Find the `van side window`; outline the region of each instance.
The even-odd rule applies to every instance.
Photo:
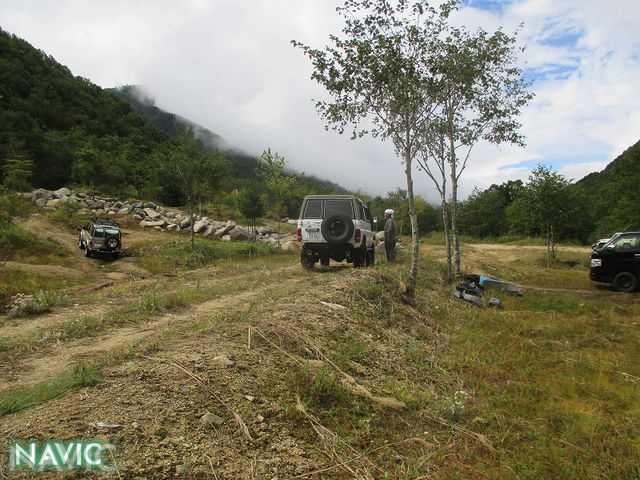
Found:
[[[615,250],[620,252],[624,252],[635,251],[639,250],[640,244],[640,235],[623,235],[618,238],[614,241]]]

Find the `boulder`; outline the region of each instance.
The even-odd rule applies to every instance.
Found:
[[[46,207],[51,208],[56,208],[60,203],[60,199],[54,198],[55,199],[48,200],[46,203]]]
[[[136,207],[134,207],[134,213],[143,218],[147,215],[146,214],[145,212],[142,208]]]
[[[166,225],[166,221],[162,219],[158,220],[143,220],[138,224],[142,227],[158,227],[158,228],[162,227]]]
[[[380,231],[380,232],[375,233],[374,237],[374,241],[375,240],[379,242],[383,242],[384,240],[384,231]]]
[[[159,219],[161,216],[162,215],[154,210],[154,209],[147,207],[144,208],[144,213],[149,217],[152,219]]]
[[[237,226],[236,222],[232,220],[228,220],[226,224],[229,232]]]
[[[245,229],[241,227],[236,227],[232,229],[229,233],[230,238],[233,240],[249,240],[251,237],[250,233]]]
[[[186,228],[191,225],[191,219],[187,217],[183,219],[179,222],[179,225],[181,229],[182,229]]]
[[[221,238],[222,241],[230,241],[231,239],[230,235],[223,235]]]
[[[257,229],[258,234],[263,235],[269,235],[275,233],[274,229],[268,226],[262,226],[258,228]]]
[[[154,203],[152,202],[148,202],[144,203],[144,209],[149,208],[155,210],[157,207],[158,206]]]
[[[144,217],[143,217],[136,213],[137,214],[134,214],[132,218],[137,221],[142,221]]]
[[[68,188],[64,187],[61,188],[53,192],[54,197],[59,198],[66,196],[68,196],[72,193],[71,192]]]
[[[122,207],[121,209],[117,211],[117,215],[125,215],[129,213],[130,212],[130,208],[128,207]]]
[[[50,197],[50,193],[47,191],[43,189],[38,189],[34,191],[33,191],[31,197],[32,201],[36,202],[40,199],[47,199]]]
[[[38,207],[42,207],[46,206],[48,200],[47,197],[43,197],[45,198],[40,198],[35,201],[35,203]]]
[[[143,204],[142,202],[136,202],[131,206],[135,209],[142,209],[144,205]]]
[[[212,234],[215,230],[215,228],[214,226],[210,224],[211,225],[207,225],[204,230],[199,234],[202,236],[208,236]]]
[[[204,216],[202,219],[196,222],[195,222],[193,231],[196,233],[199,233],[205,229],[205,228],[209,223],[208,219]]]
[[[215,238],[222,238],[223,236],[228,234],[228,231],[226,226],[219,228],[212,234]]]

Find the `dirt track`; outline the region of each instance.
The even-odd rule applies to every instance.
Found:
[[[35,232],[47,227],[48,237],[67,248],[72,257],[62,270],[45,265],[24,267],[48,270],[48,274],[81,274],[89,285],[112,280],[97,292],[71,294],[69,303],[41,316],[23,319],[0,318],[0,340],[31,345],[12,355],[5,352],[0,381],[0,396],[19,387],[42,384],[74,364],[103,364],[104,381],[96,386],[68,391],[62,397],[0,418],[0,452],[8,452],[8,440],[98,438],[119,445],[115,460],[121,478],[165,478],[176,475],[187,478],[283,478],[323,468],[335,469],[335,465],[318,445],[311,425],[304,426],[304,436],[294,432],[301,427],[288,418],[287,410],[295,403],[294,393],[285,386],[291,382],[292,367],[299,367],[306,359],[323,363],[314,352],[313,339],[323,331],[344,331],[353,323],[342,308],[345,284],[366,273],[339,265],[304,273],[295,255],[282,256],[259,268],[251,261],[240,261],[234,268],[197,270],[175,277],[153,277],[126,258],[114,263],[115,272],[103,276],[97,259],[88,259],[76,248],[74,235],[42,219],[28,221],[26,227]],[[162,294],[195,288],[209,293],[179,309],[156,313],[111,327],[105,324],[96,334],[40,344],[35,338],[45,338],[73,320],[81,321],[88,316],[109,318],[111,312],[120,311],[148,296],[154,289]],[[142,358],[142,354],[181,364],[199,378],[243,419],[253,440],[244,438],[230,412],[193,380],[175,367]],[[202,424],[201,417],[209,411],[221,417],[221,425]],[[100,429],[97,422],[120,425],[112,429]],[[127,240],[130,244],[138,240],[134,231]],[[39,478],[55,478],[55,473],[43,473]],[[147,240],[154,233],[142,232]]]

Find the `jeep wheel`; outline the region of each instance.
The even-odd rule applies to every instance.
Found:
[[[304,269],[309,269],[307,270],[313,269],[314,264],[315,262],[311,259],[306,254],[305,250],[302,250],[301,255],[301,264]]]
[[[354,251],[353,256],[353,264],[355,268],[363,267],[367,265],[367,252],[365,246],[363,242],[362,247]]]
[[[321,255],[320,258],[320,264],[324,267],[328,267],[330,262],[330,257],[327,255]]]
[[[335,214],[324,220],[321,225],[321,231],[323,236],[330,245],[341,245],[347,243],[353,235],[354,231],[353,221],[347,215]]]
[[[85,257],[90,257],[91,255],[90,249],[87,247],[85,247],[85,252],[84,250]]]
[[[367,249],[367,266],[374,266],[375,262],[375,245],[372,245],[371,249]]]
[[[613,285],[616,290],[626,292],[630,292],[636,289],[638,285],[637,279],[633,273],[629,272],[621,272],[616,275],[613,281]]]
[[[79,249],[83,249],[84,248],[83,243],[81,237],[79,237],[78,241],[78,245]]]

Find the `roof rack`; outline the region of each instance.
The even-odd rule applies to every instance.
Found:
[[[119,223],[116,221],[110,218],[102,219],[95,217],[94,217],[89,220],[92,222],[96,225],[100,225],[111,226],[120,227]]]

